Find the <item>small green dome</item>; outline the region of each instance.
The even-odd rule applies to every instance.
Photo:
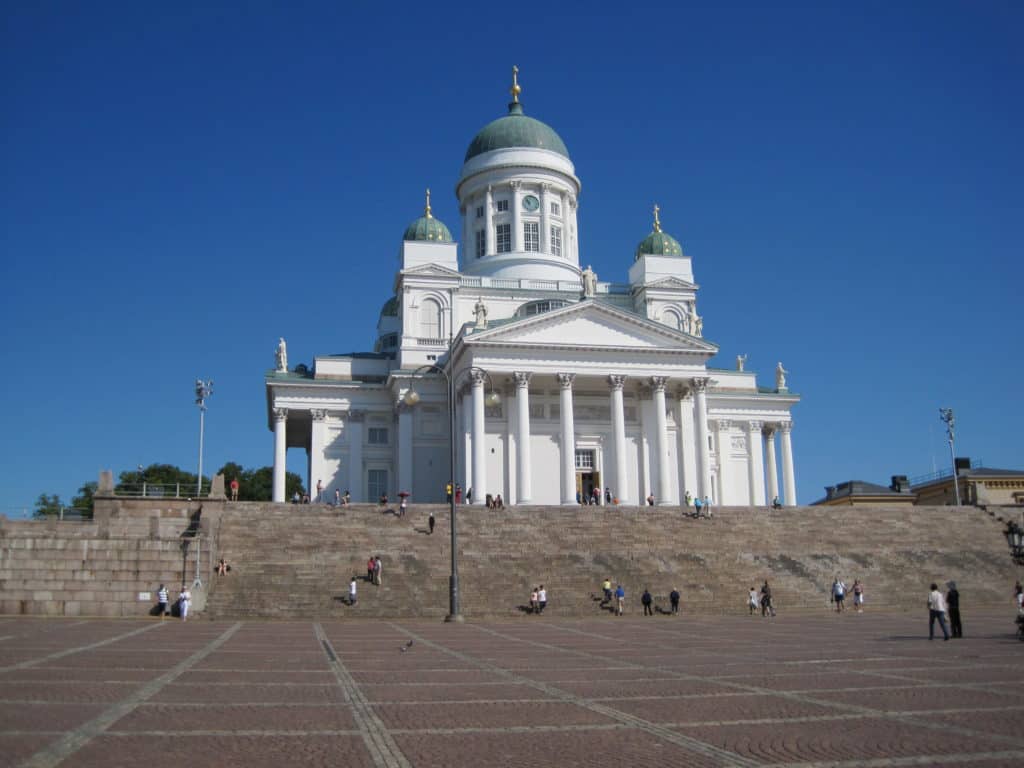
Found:
[[[670,235],[662,231],[659,216],[659,209],[657,204],[654,209],[654,230],[638,244],[635,254],[636,261],[644,255],[672,256],[680,257],[684,255],[680,243]]]
[[[397,296],[393,296],[386,301],[380,312],[380,316],[385,316],[396,317],[398,314],[398,301]]]
[[[446,225],[432,216],[430,202],[430,192],[429,188],[426,192],[426,203],[424,215],[413,221],[406,229],[403,236],[403,241],[452,242],[452,237]]]
[[[494,150],[508,148],[535,148],[553,151],[569,159],[569,153],[563,141],[551,127],[540,121],[523,114],[522,105],[516,101],[509,105],[509,114],[490,123],[478,132],[471,142],[466,152],[465,161],[484,153]]]

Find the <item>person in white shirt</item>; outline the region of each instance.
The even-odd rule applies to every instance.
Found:
[[[833,584],[833,600],[836,606],[836,612],[843,612],[846,588],[846,587],[843,581],[837,576]]]
[[[759,601],[758,594],[755,588],[751,586],[749,593],[749,599],[748,606],[750,615],[756,615],[759,605]]]
[[[950,637],[946,622],[946,603],[936,583],[932,583],[930,587],[931,591],[928,598],[928,604],[930,616],[929,623],[929,640],[934,639],[934,624],[937,619],[944,635],[944,640],[948,641]]]
[[[544,585],[540,585],[538,592],[538,613],[542,613],[547,603],[547,593]]]
[[[179,597],[180,615],[183,621],[187,620],[187,617],[191,601],[191,596],[190,592],[186,586],[183,586]]]
[[[357,601],[357,584],[355,576],[353,576],[350,582],[349,587],[349,605],[354,606]]]

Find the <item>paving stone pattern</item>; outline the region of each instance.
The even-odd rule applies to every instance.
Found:
[[[0,619],[0,766],[181,766],[370,766],[400,768],[407,766],[776,766],[815,768],[922,766],[1018,766],[1024,763],[1024,644],[1014,638],[1011,611],[972,613],[965,599],[965,640],[928,641],[926,612],[714,617],[692,615],[571,620],[540,617],[462,624],[383,620],[279,621]]]

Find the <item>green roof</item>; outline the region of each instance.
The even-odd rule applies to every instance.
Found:
[[[655,229],[643,240],[637,246],[635,257],[637,259],[644,255],[657,255],[683,257],[683,252],[680,244],[676,239],[659,229]]]
[[[555,152],[569,159],[569,153],[563,141],[551,127],[540,121],[524,115],[521,103],[514,102],[509,105],[509,114],[490,123],[478,132],[471,142],[466,152],[465,161],[484,153],[499,149],[521,147],[543,149]]]
[[[446,225],[438,219],[429,214],[418,218],[408,225],[404,233],[403,240],[409,241],[452,242],[452,236]]]
[[[398,314],[398,300],[396,296],[393,296],[386,301],[380,312],[380,316],[389,316],[396,317]]]

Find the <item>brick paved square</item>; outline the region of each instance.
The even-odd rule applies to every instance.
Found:
[[[260,706],[247,701],[234,704],[184,705],[148,704],[138,708],[113,724],[110,730],[119,732],[142,731],[174,731],[185,733],[200,731],[323,731],[354,730],[356,725],[349,705],[335,703],[314,705]]]

